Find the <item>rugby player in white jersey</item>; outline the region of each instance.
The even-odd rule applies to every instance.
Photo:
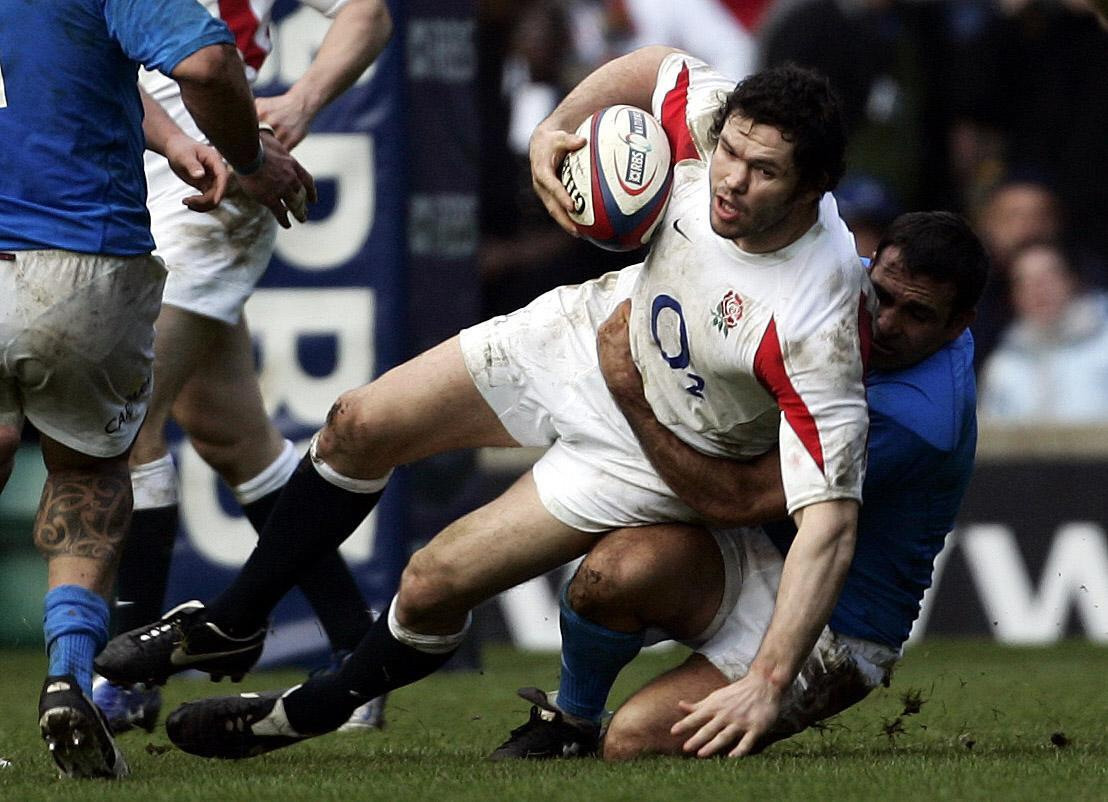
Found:
[[[361,700],[418,680],[442,666],[464,638],[474,604],[584,553],[601,533],[618,527],[698,519],[656,474],[605,387],[596,356],[596,330],[621,301],[632,299],[631,338],[651,406],[657,418],[686,442],[708,454],[746,459],[780,446],[788,508],[800,523],[797,541],[784,568],[776,612],[754,667],[736,690],[751,739],[777,718],[771,687],[794,678],[830,613],[853,550],[867,426],[862,363],[869,336],[869,284],[829,192],[843,172],[842,116],[825,79],[794,67],[770,69],[735,86],[693,58],[667,48],[651,47],[604,65],[574,90],[533,136],[533,167],[560,220],[571,203],[554,174],[562,155],[583,143],[569,132],[596,109],[624,101],[651,110],[663,121],[677,158],[673,195],[646,262],[583,284],[551,291],[521,310],[476,326],[338,400],[300,467],[282,493],[261,540],[234,584],[212,604],[163,619],[160,638],[117,638],[109,648],[115,680],[161,679],[184,664],[221,674],[244,670],[261,650],[266,615],[305,565],[343,540],[369,512],[395,466],[455,447],[549,445],[534,469],[498,499],[455,522],[411,558],[396,598],[339,672],[283,692],[214,699],[187,704],[168,719],[167,728],[176,745],[196,754],[226,757],[255,755],[333,730]]]
[[[746,462],[709,457],[687,446],[654,418],[630,353],[625,304],[603,325],[598,336],[598,357],[610,390],[660,474],[712,527],[675,523],[608,533],[591,550],[560,597],[561,653],[557,695],[521,688],[520,695],[533,703],[530,719],[489,756],[495,760],[577,757],[598,753],[607,696],[622,668],[661,633],[685,641],[696,653],[643,688],[617,710],[603,741],[605,759],[623,759],[653,753],[707,756],[729,750],[727,685],[745,673],[771,615],[781,567],[790,536],[776,451]],[[968,330],[989,271],[986,250],[965,220],[948,212],[916,212],[899,216],[880,237],[870,274],[879,302],[867,380],[870,421],[867,468],[855,555],[830,620],[800,675],[782,694],[784,702],[778,721],[754,748],[760,749],[841,711],[889,680],[931,581],[934,562],[953,526],[973,469],[977,430],[972,337]],[[700,738],[687,740],[681,733],[699,731]]]
[[[166,439],[166,424],[171,415],[185,431],[195,451],[228,483],[252,525],[260,531],[280,490],[298,462],[298,454],[267,417],[255,373],[252,346],[243,307],[267,267],[274,249],[277,222],[271,213],[234,184],[218,209],[202,217],[189,212],[180,202],[183,185],[160,156],[148,152],[145,161],[152,232],[168,271],[155,342],[155,382],[148,413],[130,457],[136,509],[119,568],[116,629],[125,632],[161,616],[178,519],[178,478]],[[389,42],[393,24],[384,0],[301,0],[334,21],[306,72],[283,94],[256,100],[263,142],[291,150],[306,136],[310,123],[322,107],[350,87]],[[357,586],[338,552],[324,556],[315,572],[303,578],[300,586],[319,617],[338,660],[356,646],[372,621]],[[253,81],[271,49],[269,28],[275,0],[204,0],[205,9],[230,26],[249,81]],[[118,733],[137,725],[152,730],[161,707],[160,690],[141,686],[126,689],[98,679],[93,696]],[[142,71],[141,86],[185,132],[199,139],[204,138],[182,101],[180,85],[158,72]],[[380,715],[379,706],[366,705],[351,719],[350,726],[372,726]]]

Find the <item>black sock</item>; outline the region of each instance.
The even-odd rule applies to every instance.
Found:
[[[113,633],[118,634],[146,625],[158,619],[162,614],[172,555],[178,524],[178,504],[133,511],[130,529],[122,551],[117,578],[117,597],[118,601],[113,618]]]
[[[352,651],[368,631],[372,619],[364,599],[346,563],[337,550],[322,557],[313,569],[299,579],[298,584],[319,620],[330,642],[333,651]],[[244,513],[260,536],[283,488],[279,488],[241,507]]]
[[[257,534],[261,534],[276,504],[283,486],[249,503],[241,504],[241,508],[245,516],[251,524]]]
[[[358,706],[384,693],[412,683],[433,673],[449,660],[457,648],[441,653],[427,653],[400,642],[390,633],[387,609],[377,620],[357,648],[336,674],[315,676],[284,699],[284,709],[292,727],[301,734],[319,734],[335,730],[344,723]]]
[[[208,619],[229,633],[240,637],[248,635],[263,626],[273,607],[324,556],[335,551],[373,509],[381,493],[354,493],[331,484],[316,471],[309,456],[305,456],[280,493],[255,549],[235,580],[208,608]]]

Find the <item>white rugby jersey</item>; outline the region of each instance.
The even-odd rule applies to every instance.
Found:
[[[670,137],[676,163],[670,202],[635,290],[631,322],[632,351],[643,378],[646,396],[657,418],[685,442],[707,454],[748,459],[780,444],[784,485],[790,513],[816,502],[842,498],[861,499],[868,421],[862,364],[871,336],[872,291],[852,238],[829,192],[820,200],[818,222],[794,243],[774,253],[750,254],[711,230],[709,216],[711,196],[707,164],[714,146],[707,135],[715,111],[734,84],[691,57],[676,53],[663,61],[652,107]]]
[[[269,29],[276,0],[198,0],[214,16],[224,21],[230,29],[243,60],[248,80],[253,83],[261,67],[272,48]],[[167,100],[179,96],[179,87],[176,82],[160,73],[140,70],[140,84],[147,93],[164,105]],[[302,4],[314,8],[328,17],[334,17],[349,0],[298,0]]]

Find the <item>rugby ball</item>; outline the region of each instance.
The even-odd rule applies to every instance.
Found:
[[[615,251],[633,250],[648,242],[662,216],[669,197],[671,182],[671,151],[667,137],[659,122],[648,112],[634,106],[614,105],[596,112],[583,122],[575,132],[588,141],[583,147],[568,154],[562,164],[561,179],[574,204],[574,211],[570,214],[580,234],[602,248]]]

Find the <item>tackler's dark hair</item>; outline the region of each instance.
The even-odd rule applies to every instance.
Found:
[[[895,219],[885,232],[878,244],[875,256],[875,262],[888,246],[897,246],[903,266],[909,273],[931,277],[936,281],[952,283],[956,289],[953,312],[957,313],[973,309],[979,301],[987,281],[989,270],[989,258],[985,247],[968,222],[962,216],[946,211],[906,213]]]

